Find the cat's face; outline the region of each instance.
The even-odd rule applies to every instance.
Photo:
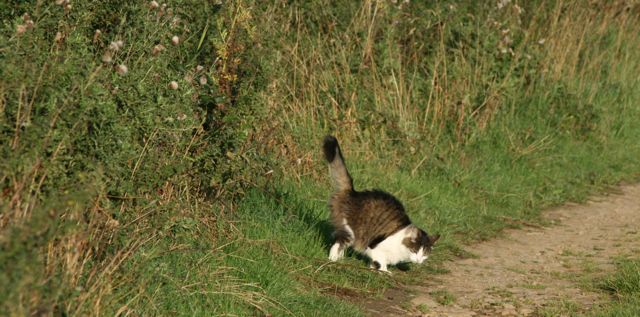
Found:
[[[425,249],[426,248],[422,247],[416,252],[411,252],[410,255],[410,261],[414,263],[421,264],[428,258],[428,253],[430,252],[425,251]]]
[[[386,270],[386,265],[392,265],[403,262],[411,262],[419,264],[423,263],[428,257],[432,249],[433,244],[440,236],[436,236],[430,237],[423,231],[412,225],[410,225],[385,239],[373,248],[367,248],[364,253],[371,259],[374,264],[378,263],[379,269]]]
[[[410,251],[409,260],[414,263],[421,264],[427,259],[433,248],[434,243],[439,239],[439,235],[428,236],[426,232],[418,228],[418,231],[410,237],[410,238],[405,244]]]

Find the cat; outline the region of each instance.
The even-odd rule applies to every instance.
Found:
[[[329,200],[330,214],[330,221],[334,228],[333,236],[335,241],[330,250],[329,257],[330,261],[337,261],[344,257],[345,249],[350,247],[356,251],[367,256],[371,261],[371,267],[389,274],[388,266],[404,262],[423,263],[428,257],[432,250],[434,243],[439,239],[439,235],[430,236],[423,230],[412,224],[400,201],[390,194],[380,190],[356,191],[353,186],[353,181],[346,167],[337,139],[332,136],[325,136],[323,144],[323,150],[325,158],[329,164],[329,171],[334,190]]]

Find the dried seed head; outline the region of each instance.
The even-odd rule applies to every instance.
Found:
[[[175,81],[171,81],[169,84],[169,88],[173,90],[177,90],[178,88],[178,83]]]
[[[525,10],[521,8],[518,4],[514,4],[514,7],[517,12],[518,15],[522,14],[524,11]]]
[[[116,46],[117,44],[118,49],[122,48],[124,45],[123,41],[121,40],[117,40],[119,41],[115,41]]]
[[[165,9],[166,11],[167,6],[166,4],[162,4],[156,14],[157,16],[158,17],[162,17],[165,13]]]
[[[497,8],[500,9],[504,8],[507,4],[509,4],[511,0],[499,0],[497,4]]]
[[[105,52],[102,57],[102,61],[105,63],[111,63],[112,61],[112,55],[110,51],[105,51]]]
[[[201,76],[199,79],[200,86],[201,85],[205,85],[207,84],[207,80],[206,76]]]
[[[115,41],[113,42],[111,42],[109,46],[109,50],[116,52],[117,51],[121,48],[120,47]]]
[[[106,222],[106,225],[110,228],[116,228],[121,224],[118,221],[112,218]]]
[[[121,64],[117,66],[116,67],[116,72],[120,75],[125,75],[128,71],[127,65]]]
[[[199,72],[203,70],[204,68],[203,66],[199,65],[197,65],[196,68],[196,72]]]
[[[96,29],[94,33],[93,40],[94,43],[97,42],[100,37],[102,33],[100,29]]]
[[[187,115],[183,113],[179,114],[176,118],[180,121],[182,121],[186,119],[187,117]]]
[[[16,35],[20,35],[26,32],[27,28],[27,26],[22,24],[20,24],[16,26]]]
[[[171,40],[171,43],[174,45],[179,45],[180,41],[179,37],[175,35],[174,35]]]
[[[159,44],[157,45],[155,45],[152,50],[152,55],[156,56],[166,48],[163,45]]]
[[[159,6],[158,2],[154,0],[155,1],[151,1],[149,4],[149,6],[153,9],[157,9]]]
[[[178,26],[181,21],[179,17],[174,17],[171,22],[171,27],[174,28]]]

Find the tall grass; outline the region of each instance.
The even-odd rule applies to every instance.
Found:
[[[592,4],[537,1],[519,5],[512,1],[500,9],[493,5],[469,3],[455,4],[411,3],[399,1],[365,1],[361,4],[295,3],[290,6],[277,5],[264,10],[265,24],[276,23],[282,26],[270,41],[279,76],[273,78],[266,100],[276,124],[283,126],[284,142],[295,147],[303,146],[305,152],[288,156],[294,159],[310,156],[308,146],[317,143],[317,134],[334,130],[347,142],[357,143],[364,156],[377,157],[381,150],[389,150],[388,141],[401,145],[402,156],[397,160],[407,160],[433,153],[435,147],[442,144],[452,149],[459,148],[485,135],[501,123],[521,119],[524,113],[534,110],[527,106],[532,98],[542,98],[540,111],[549,116],[551,128],[589,133],[589,123],[595,126],[620,117],[614,110],[608,118],[590,118],[611,106],[625,108],[621,103],[595,104],[598,94],[619,95],[614,86],[631,95],[637,82],[629,70],[638,68],[634,55],[637,50],[637,7],[622,1],[605,4]],[[611,130],[604,124],[602,132]]]
[[[430,271],[434,266],[389,278],[371,274],[356,256],[336,265],[324,260],[331,227],[326,224],[326,174],[317,149],[323,133],[336,133],[341,140],[358,187],[383,187],[402,198],[414,220],[429,230],[445,233],[433,263],[457,252],[461,242],[487,238],[522,219],[535,220],[541,208],[571,199],[581,200],[593,189],[638,176],[638,79],[638,4],[626,1],[591,3],[553,1],[507,2],[504,6],[486,2],[363,1],[335,3],[330,1],[224,2],[171,1],[131,3],[117,0],[99,2],[4,2],[0,4],[0,231],[0,290],[0,310],[10,315],[116,315],[120,314],[239,315],[354,315],[360,312],[348,302],[379,295],[383,288]]]
[[[274,127],[283,171],[288,180],[312,179],[326,184],[324,167],[318,152],[318,136],[332,132],[340,138],[359,187],[384,187],[404,199],[420,223],[464,240],[485,239],[517,218],[534,219],[540,209],[567,200],[581,200],[593,189],[614,183],[639,171],[636,163],[638,130],[632,126],[639,109],[633,105],[637,99],[638,5],[622,1],[608,4],[546,1],[508,2],[502,7],[485,3],[445,3],[366,1],[359,4],[301,3],[266,6],[257,23],[262,30],[275,23],[280,26],[268,41],[274,76],[263,95],[269,125]],[[307,194],[300,194],[311,199],[321,199]]]

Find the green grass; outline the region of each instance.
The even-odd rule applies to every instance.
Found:
[[[593,315],[596,316],[637,316],[640,312],[640,260],[633,258],[625,258],[617,261],[617,268],[616,272],[598,283],[600,288],[611,293],[614,299],[613,302],[596,311]]]
[[[445,290],[437,290],[439,291],[434,291],[430,293],[439,304],[444,305],[450,305],[454,303],[455,302],[455,298],[452,294]]]
[[[547,317],[558,316],[577,316],[581,308],[579,304],[575,302],[570,299],[562,299],[550,304],[550,307],[546,307],[540,310],[538,313],[541,316]]]
[[[152,279],[139,296],[148,299],[130,303],[132,310],[159,313],[172,311],[180,315],[205,315],[232,313],[242,315],[268,311],[278,315],[303,315],[315,310],[334,312],[347,315],[358,315],[358,311],[345,303],[337,302],[327,295],[334,291],[321,282],[336,275],[336,271],[351,271],[351,278],[326,284],[349,290],[364,288],[369,285],[382,283],[363,270],[329,266],[319,269],[320,265],[326,262],[323,252],[324,240],[319,233],[303,229],[310,216],[302,214],[297,217],[288,213],[272,199],[256,193],[250,193],[237,210],[238,220],[242,223],[236,228],[242,232],[230,240],[220,236],[218,242],[196,240],[197,221],[189,218],[181,221],[172,240],[174,244],[182,247],[163,255],[153,253],[143,256],[142,261],[137,267],[140,276]],[[164,246],[157,251],[173,248]],[[309,288],[309,283],[315,283],[314,287]]]
[[[355,316],[363,313],[358,307],[363,298],[380,297],[386,287],[419,282],[443,270],[438,265],[447,258],[465,255],[460,244],[488,239],[523,221],[538,221],[540,210],[569,201],[581,201],[592,193],[640,176],[639,116],[640,26],[634,13],[606,5],[539,1],[497,9],[494,3],[397,1],[265,3],[245,0],[228,2],[169,1],[154,9],[150,3],[111,0],[57,5],[53,2],[11,1],[0,3],[0,290],[0,310],[10,315],[232,315]],[[330,232],[326,202],[330,186],[318,146],[326,133],[338,135],[357,188],[382,188],[401,198],[416,224],[443,235],[427,265],[394,272],[393,278],[370,271],[365,260],[353,253],[339,264],[326,261]],[[628,290],[615,288],[626,299],[610,309],[634,309]],[[120,39],[125,45],[118,50],[109,46]],[[619,272],[632,272],[630,264],[622,264]],[[180,36],[179,46],[171,43],[172,36]]]
[[[611,301],[605,303],[594,307],[592,311],[585,313],[583,307],[569,300],[563,300],[553,303],[549,306],[539,311],[540,316],[555,316],[559,315],[576,316],[596,316],[600,317],[609,316],[637,316],[640,312],[640,261],[635,258],[622,257],[616,261],[616,271],[603,278],[601,277],[594,279],[592,276],[588,281],[584,281],[582,287],[589,288],[595,288],[608,293],[611,297]]]

